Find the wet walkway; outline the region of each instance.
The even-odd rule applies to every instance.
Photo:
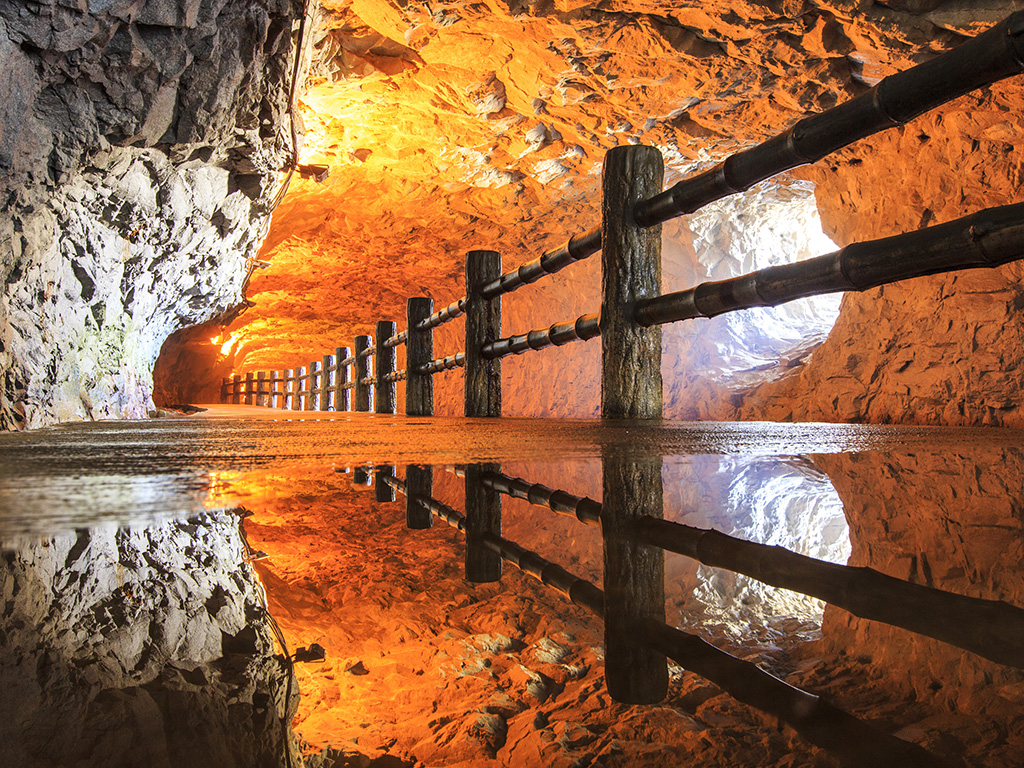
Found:
[[[817,424],[670,422],[651,423],[513,418],[494,420],[345,413],[283,411],[247,406],[210,406],[193,416],[134,421],[81,422],[27,432],[0,435],[0,540],[23,535],[45,535],[104,522],[135,523],[182,516],[238,501],[224,482],[225,475],[270,467],[288,468],[321,464],[339,467],[369,463],[444,465],[486,461],[551,461],[595,458],[608,454],[632,457],[706,455],[783,456],[884,451],[955,451],[964,445],[1015,448],[1024,444],[1024,430]]]

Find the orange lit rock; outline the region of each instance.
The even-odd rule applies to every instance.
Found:
[[[804,115],[849,99],[883,77],[954,45],[1012,11],[1013,3],[994,2],[967,10],[957,3],[745,2],[725,7],[631,2],[610,11],[588,3],[415,6],[361,0],[325,3],[311,77],[303,97],[304,161],[329,163],[333,174],[324,185],[297,179],[276,215],[262,254],[273,266],[253,276],[247,295],[257,304],[226,329],[239,337],[234,370],[303,366],[386,318],[402,321],[406,296],[429,295],[443,305],[462,294],[461,259],[472,248],[495,248],[512,267],[596,224],[601,157],[608,148],[626,142],[654,143],[665,153],[669,180],[782,130]],[[751,391],[757,381],[724,385],[699,378],[700,361],[681,357],[666,365],[697,374],[673,385],[688,392],[675,414],[690,417],[1021,423],[1014,402],[1020,383],[1017,267],[989,274],[934,278],[846,299],[844,313],[828,344],[808,359],[804,350],[783,361],[789,379]],[[1018,79],[959,100],[896,131],[868,139],[796,175],[813,180],[825,225],[840,245],[943,221],[980,208],[1019,200],[1020,152],[1014,140],[1014,118],[1024,103]],[[589,377],[561,377],[563,369],[593,370],[592,350],[578,346],[508,362],[507,413],[594,415]],[[506,333],[569,318],[525,308],[554,298],[558,308],[594,312],[596,269],[582,264],[561,287],[537,285],[508,300]],[[527,403],[512,395],[541,379],[552,389],[544,404]],[[449,412],[459,413],[457,372],[440,385]],[[217,380],[212,369],[201,368],[195,379]]]

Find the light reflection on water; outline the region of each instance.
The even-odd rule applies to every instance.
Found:
[[[345,584],[318,581],[314,574],[339,553],[320,547],[330,535],[329,515],[360,515],[399,536],[399,506],[370,504],[339,470],[371,464],[416,464],[434,465],[434,496],[457,509],[465,509],[463,480],[444,468],[480,460],[499,461],[507,474],[600,501],[602,455],[662,456],[665,519],[806,555],[822,561],[872,568],[902,579],[959,594],[1024,606],[1024,507],[1020,486],[1024,465],[1019,431],[764,424],[637,424],[513,419],[501,422],[375,417],[251,420],[224,418],[77,425],[0,438],[0,537],[9,548],[102,524],[145,527],[159,520],[190,518],[207,511],[242,504],[257,513],[252,520],[271,556],[265,571],[282,590],[287,572],[306,573],[310,594],[288,585],[283,622],[306,641],[324,634],[339,644],[327,652],[347,656],[341,630],[314,625],[344,606]],[[849,686],[862,674],[881,681],[890,700],[925,701],[962,719],[936,725],[928,711],[888,704],[892,731],[911,723],[926,722],[915,741],[940,746],[952,728],[969,765],[1016,765],[1024,754],[1024,728],[1013,711],[1024,706],[1022,672],[909,631],[852,616],[817,600],[670,553],[666,559],[666,620],[798,683],[867,706]],[[585,579],[601,584],[602,531],[514,499],[505,499],[503,535]],[[461,538],[453,534],[439,542],[451,550],[443,588],[459,593]],[[990,749],[971,729],[974,721],[992,722],[1001,735]],[[330,543],[354,561],[368,562],[359,540]],[[393,557],[414,552],[427,534],[408,531]],[[561,599],[552,594],[546,609],[558,618]],[[311,672],[310,687],[329,685]],[[192,577],[201,580],[204,566],[197,564]]]

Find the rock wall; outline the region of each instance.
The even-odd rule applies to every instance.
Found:
[[[269,767],[284,765],[286,744],[291,737],[286,711],[297,705],[297,685],[292,685],[293,702],[285,702],[290,671],[276,656],[258,585],[248,564],[236,514],[224,512],[137,530],[91,529],[5,550],[0,561],[0,614],[5,622],[0,641],[0,752],[10,768],[60,765]]]
[[[949,276],[932,276],[845,296],[839,319],[827,342],[815,351],[808,366],[786,380],[751,393],[737,410],[742,418],[1022,426],[1024,417],[1019,394],[1024,386],[1024,267],[1017,263],[990,270],[972,270]],[[1024,102],[1024,79],[1019,77],[951,103],[938,114],[922,116],[904,128],[875,137],[838,154],[831,161],[802,171],[816,182],[816,193],[826,231],[840,244],[883,237],[955,219],[987,207],[1021,202],[1024,176],[1024,150],[1016,137]]]
[[[285,86],[296,4],[289,0],[244,1],[151,0],[145,3],[116,0],[103,3],[8,3],[0,7],[0,57],[8,86],[0,111],[0,274],[5,287],[0,312],[0,427],[33,427],[70,419],[144,416],[151,406],[151,371],[164,339],[171,331],[223,314],[240,302],[248,259],[261,244],[278,171],[284,161]]]

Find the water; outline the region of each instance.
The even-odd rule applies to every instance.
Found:
[[[660,705],[624,706],[609,700],[604,680],[605,648],[601,619],[506,562],[500,583],[471,585],[462,578],[465,536],[437,519],[429,530],[408,531],[404,499],[376,502],[374,490],[352,480],[368,464],[433,466],[433,496],[464,513],[464,480],[454,469],[473,462],[500,462],[502,473],[600,501],[603,456],[661,465],[665,520],[767,546],[741,558],[743,567],[789,579],[794,571],[772,555],[784,549],[826,564],[848,564],[895,576],[895,587],[854,580],[838,598],[849,610],[669,551],[664,560],[665,622],[799,687],[825,696],[877,731],[867,742],[895,734],[941,758],[979,766],[1019,765],[1024,755],[1024,674],[1000,654],[1024,654],[1021,637],[1004,637],[1024,599],[1021,431],[780,424],[638,424],[560,421],[426,419],[344,414],[275,420],[267,409],[224,408],[200,418],[83,424],[0,437],[0,536],[6,549],[0,675],[0,746],[10,765],[29,765],[42,753],[59,763],[169,764],[286,764],[284,704],[288,675],[276,654],[261,592],[292,650],[316,642],[328,649],[326,663],[295,666],[302,692],[295,728],[305,740],[349,754],[446,764],[674,765],[695,760],[729,765],[832,764],[826,753],[732,698],[704,678],[671,665],[668,697]],[[604,546],[601,529],[516,499],[504,498],[502,537],[600,587]],[[955,595],[1001,602],[967,606],[998,614],[995,623],[963,619]],[[836,577],[825,565],[802,582],[812,592]],[[244,521],[223,509],[241,504],[254,513]],[[921,599],[913,585],[934,588]]]

